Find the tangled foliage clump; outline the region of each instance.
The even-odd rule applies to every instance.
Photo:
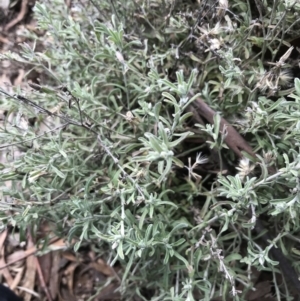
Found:
[[[1,196],[5,203],[1,210],[1,228],[17,224],[21,231],[47,221],[58,235],[76,240],[75,250],[88,243],[93,244],[111,265],[122,265],[120,288],[125,301],[138,297],[143,300],[246,300],[257,280],[253,275],[254,270],[267,270],[273,285],[271,293],[278,298],[291,298],[297,289],[286,273],[280,278],[278,272],[284,267],[270,253],[274,246],[281,250],[288,265],[293,259],[293,272],[300,271],[299,250],[300,183],[299,178],[300,154],[300,91],[297,37],[300,6],[297,1],[210,1],[102,1],[74,1],[70,12],[61,0],[36,2],[35,13],[40,31],[46,31],[43,36],[27,32],[33,43],[22,45],[23,56],[12,53],[2,56],[31,65],[33,70],[44,75],[44,82],[30,84],[35,89],[23,96],[19,90],[15,96],[2,98],[1,105],[7,112],[1,131],[1,145],[6,154],[7,161],[1,171]],[[225,119],[244,137],[253,153],[245,152],[240,156],[230,148],[231,131],[222,125]],[[193,104],[201,98],[215,113],[213,120],[204,117],[196,119]],[[35,46],[47,38],[47,48],[42,52],[35,50]],[[263,241],[259,238],[268,229],[274,239]],[[266,223],[261,228],[254,228],[261,219]]]

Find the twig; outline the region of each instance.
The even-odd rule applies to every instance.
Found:
[[[10,22],[5,26],[4,30],[7,31],[14,26],[23,19],[27,12],[28,0],[22,0],[22,3],[20,12],[17,17]]]
[[[2,149],[6,148],[20,144],[21,144],[32,141],[44,136],[49,133],[53,132],[61,128],[63,128],[67,126],[69,124],[67,123],[64,124],[56,127],[55,128],[45,132],[42,134],[38,135],[33,138],[25,139],[19,142],[12,143],[4,145],[5,146],[0,146],[0,149]]]
[[[1,93],[9,97],[18,101],[20,101],[26,105],[30,106],[36,109],[42,113],[49,115],[47,116],[52,116],[57,117],[69,123],[77,126],[81,126],[81,123],[79,123],[66,117],[65,116],[54,113],[40,106],[27,98],[20,95],[11,95],[3,90],[1,89],[0,88],[0,93]]]
[[[54,116],[62,119],[73,125],[82,127],[94,134],[97,138],[98,141],[101,146],[105,151],[107,153],[122,172],[123,176],[130,180],[130,181],[134,186],[142,198],[144,200],[145,200],[145,196],[141,188],[136,182],[124,169],[119,163],[119,161],[112,153],[109,148],[110,147],[107,147],[98,133],[98,132],[93,129],[92,126],[86,125],[83,121],[82,112],[78,98],[74,97],[70,91],[68,89],[68,93],[73,97],[76,102],[77,106],[80,116],[80,122],[75,121],[68,118],[62,115],[60,115],[53,113],[46,109],[40,106],[34,102],[22,96],[18,95],[13,96],[6,92],[0,89],[0,92],[9,97],[22,102],[26,105],[29,105],[50,116]]]
[[[232,125],[228,123],[225,119],[221,117],[220,126],[220,132],[224,131],[226,126],[226,129],[227,135],[224,140],[228,147],[234,151],[239,158],[243,157],[242,151],[244,151],[250,155],[251,156],[256,157],[256,156],[252,149],[249,145],[235,129]],[[214,125],[214,115],[217,113],[209,107],[201,98],[197,98],[195,102],[193,104],[195,107],[197,112],[210,123]]]

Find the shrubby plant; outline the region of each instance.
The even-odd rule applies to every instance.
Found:
[[[198,2],[112,1],[75,1],[69,12],[63,1],[56,1],[36,3],[35,10],[39,30],[44,32],[43,36],[27,31],[31,43],[22,45],[22,56],[12,52],[2,56],[28,65],[43,76],[42,82],[30,84],[34,89],[29,92],[17,91],[14,97],[2,97],[1,106],[8,112],[1,131],[1,146],[7,157],[0,176],[2,200],[6,204],[1,213],[1,227],[18,226],[23,234],[29,225],[35,230],[42,221],[47,221],[57,235],[76,240],[75,250],[88,243],[93,245],[111,265],[122,264],[120,290],[125,301],[138,296],[143,300],[247,300],[247,292],[253,287],[251,272],[253,268],[268,270],[275,276],[279,269],[277,263],[269,255],[270,248],[276,245],[288,256],[294,258],[294,267],[299,270],[299,253],[296,234],[299,228],[299,121],[300,81],[294,78],[290,60],[293,49],[288,42],[299,28],[297,17],[300,8],[296,1],[267,1],[259,6],[243,1],[207,1]],[[215,110],[232,123],[259,155],[258,159],[246,158],[239,162],[224,142],[225,132],[220,131],[220,115],[215,115],[215,124],[192,127],[190,122],[192,113],[185,110],[200,96]],[[258,217],[263,214],[276,234],[274,241],[267,242],[267,247],[260,245],[252,229]],[[231,175],[224,175],[212,163],[210,151],[213,147],[235,172]],[[290,297],[292,293],[288,286],[276,284],[275,294]],[[275,167],[277,171],[270,175],[269,166]],[[288,45],[283,54],[279,56],[283,45]],[[42,43],[44,51],[37,50]]]

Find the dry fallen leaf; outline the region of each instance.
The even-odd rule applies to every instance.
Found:
[[[26,271],[24,279],[24,287],[25,287],[29,290],[34,291],[36,274],[36,260],[34,256],[28,256],[26,260]],[[33,295],[28,292],[26,292],[25,295],[24,300],[26,301],[30,301]],[[28,239],[27,247],[27,251],[28,249],[32,249],[34,246],[34,245],[31,239]]]
[[[100,272],[105,275],[109,277],[111,277],[115,274],[112,268],[105,262],[101,259],[100,258],[96,260],[98,261],[92,262],[89,265],[90,267],[95,269],[96,271]]]
[[[52,264],[50,274],[49,290],[51,295],[53,299],[56,299],[57,296],[59,291],[59,282],[60,284],[59,277],[60,277],[59,273],[61,256],[61,252],[57,251],[51,253],[52,257]]]

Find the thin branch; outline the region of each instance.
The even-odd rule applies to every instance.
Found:
[[[50,111],[40,106],[27,98],[20,95],[11,95],[3,90],[1,89],[0,88],[0,92],[8,97],[18,101],[20,101],[26,105],[28,105],[38,110],[43,113],[47,114],[48,116],[52,116],[57,117],[65,121],[70,124],[77,125],[75,126],[80,126],[81,124],[62,115],[57,114]]]
[[[75,100],[76,101],[80,116],[81,122],[79,123],[75,121],[69,119],[64,116],[53,113],[46,109],[38,105],[34,102],[24,97],[19,95],[13,96],[4,91],[0,89],[0,92],[9,97],[22,102],[26,105],[29,105],[50,116],[55,116],[64,120],[67,120],[69,124],[72,124],[76,126],[82,127],[94,134],[97,138],[98,141],[101,146],[105,151],[107,153],[122,172],[123,176],[129,179],[131,183],[132,183],[139,193],[141,197],[142,197],[144,201],[146,199],[144,194],[141,188],[136,182],[124,169],[119,163],[119,162],[118,158],[113,155],[109,148],[105,144],[100,136],[97,131],[96,131],[90,126],[86,125],[83,121],[82,114],[82,109],[81,111],[79,100],[75,97],[69,92],[71,95]]]
[[[34,138],[25,139],[21,141],[13,143],[8,144],[3,146],[0,146],[0,149],[3,149],[20,144],[21,144],[35,140],[40,138],[48,134],[49,133],[53,132],[61,128],[63,128],[69,124],[67,123],[64,124],[59,126],[46,132],[44,132],[44,133],[34,137]]]

